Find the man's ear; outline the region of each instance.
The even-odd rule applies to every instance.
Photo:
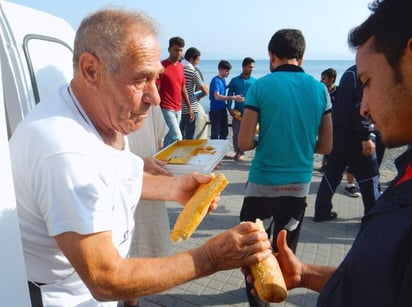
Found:
[[[405,51],[406,55],[410,57],[412,56],[412,38],[410,38],[407,43],[407,45]]]
[[[79,62],[79,66],[81,73],[81,74],[88,84],[94,86],[97,84],[100,70],[101,69],[100,64],[100,63],[97,57],[90,53],[84,52],[80,57]]]
[[[274,62],[276,57],[273,53],[269,51],[268,53],[271,64],[272,63]]]
[[[399,65],[402,72],[404,82],[408,81],[409,82],[411,86],[410,88],[412,88],[412,39],[411,37],[408,41],[402,57],[400,60]]]

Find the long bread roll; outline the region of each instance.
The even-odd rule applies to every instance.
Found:
[[[213,200],[226,186],[229,183],[223,173],[219,173],[210,182],[200,185],[194,194],[182,210],[177,219],[172,232],[171,233],[171,241],[175,243],[188,239],[196,229],[207,213],[210,204]]]
[[[286,299],[288,294],[284,279],[281,270],[277,261],[276,257],[272,254],[271,256],[264,260],[250,267],[252,274],[254,278],[254,287],[260,299],[266,302],[281,302]],[[264,231],[263,223],[260,219],[256,219],[256,224],[258,224],[261,230]]]

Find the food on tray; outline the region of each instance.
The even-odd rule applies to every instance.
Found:
[[[199,187],[180,213],[177,219],[172,232],[171,233],[171,242],[177,243],[183,240],[187,240],[193,233],[207,214],[210,204],[213,200],[226,186],[229,183],[223,173],[219,173],[210,182],[200,185]]]
[[[196,149],[198,150],[195,150],[193,154],[194,156],[198,154],[212,154],[212,155],[216,153],[216,149],[212,146],[206,146],[204,147],[200,147]]]
[[[260,299],[266,302],[280,302],[284,301],[287,297],[287,290],[283,276],[281,270],[277,261],[276,257],[272,254],[271,256],[260,262],[250,267],[252,274],[254,278],[254,287]],[[263,223],[260,219],[256,219],[256,224],[258,224],[261,230],[264,231]]]
[[[160,160],[167,162],[170,164],[182,164],[186,163],[189,159],[193,157],[195,152],[201,147],[205,145],[207,141],[206,139],[201,139],[199,140],[184,140],[178,141],[156,154],[155,157]]]

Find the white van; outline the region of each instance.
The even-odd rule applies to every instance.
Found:
[[[75,31],[65,20],[37,10],[0,0],[0,146],[0,165],[1,175],[0,193],[1,197],[0,206],[0,240],[2,247],[0,262],[0,306],[30,306],[27,281],[17,217],[8,146],[8,140],[18,124],[43,97],[56,90],[60,84],[70,81],[72,74],[72,49]]]
[[[48,94],[65,81],[70,80],[72,73],[72,49],[75,31],[65,20],[40,11],[5,1],[0,1],[0,57],[2,65],[2,74],[7,123],[9,136],[14,130],[16,126],[41,98]]]

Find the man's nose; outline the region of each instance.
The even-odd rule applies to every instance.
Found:
[[[160,98],[158,90],[155,82],[154,81],[147,84],[145,94],[147,97],[146,102],[147,102],[153,105],[159,105],[160,103]]]
[[[360,108],[360,115],[364,117],[369,117],[369,111],[368,107],[367,100],[365,97],[362,97]]]

